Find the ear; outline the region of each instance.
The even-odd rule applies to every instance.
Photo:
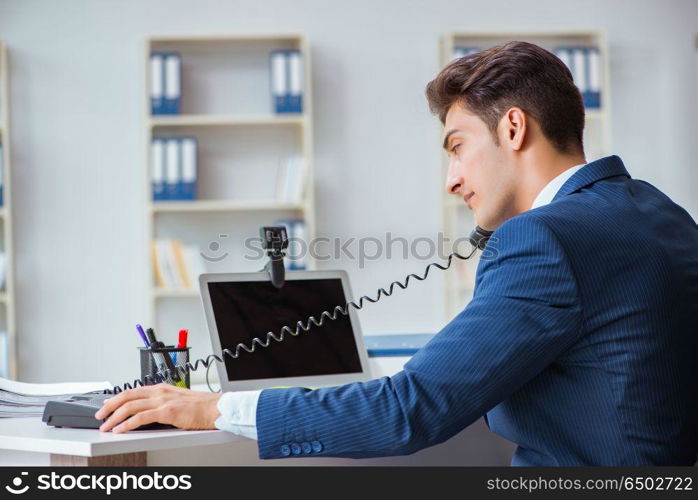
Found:
[[[500,121],[500,140],[503,144],[507,144],[512,150],[519,151],[523,146],[528,129],[527,116],[521,108],[515,107],[511,107],[504,115]]]

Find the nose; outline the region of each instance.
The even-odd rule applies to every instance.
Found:
[[[458,175],[449,175],[446,185],[446,190],[448,194],[458,194],[462,189],[464,184],[464,180],[462,176]]]

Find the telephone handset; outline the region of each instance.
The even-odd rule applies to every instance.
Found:
[[[251,353],[255,351],[257,345],[268,348],[272,341],[282,342],[286,333],[292,336],[298,336],[302,331],[306,332],[310,330],[311,324],[320,327],[327,321],[336,320],[340,314],[344,316],[348,315],[350,307],[360,311],[364,306],[364,300],[373,303],[377,302],[384,296],[392,296],[396,286],[403,290],[407,288],[411,278],[422,281],[428,277],[430,269],[434,267],[443,270],[449,269],[454,258],[462,260],[469,260],[477,250],[484,250],[490,237],[493,232],[476,226],[469,236],[469,241],[473,247],[469,254],[463,255],[455,251],[450,254],[445,265],[434,262],[427,265],[422,276],[415,274],[409,274],[403,282],[397,281],[392,282],[387,290],[383,288],[378,289],[375,298],[364,295],[359,298],[358,302],[350,301],[342,306],[338,305],[331,311],[322,311],[319,321],[312,315],[304,322],[299,320],[295,326],[295,330],[286,325],[279,331],[278,335],[271,331],[267,332],[264,341],[257,337],[253,338],[249,346],[243,343],[239,343],[234,350],[223,349],[222,354],[234,359],[238,358],[241,350]],[[171,368],[160,370],[153,375],[147,375],[142,379],[133,380],[133,385],[126,383],[103,392],[110,394],[133,388],[180,377],[185,377],[187,373],[198,370],[200,364],[208,369],[214,360],[219,363],[223,362],[223,357],[215,354],[210,354],[206,357]],[[276,227],[264,227],[260,233],[267,249],[271,249],[273,244],[275,253],[287,248],[286,233],[284,228]],[[282,286],[284,280],[283,265],[278,266],[278,262],[284,257],[283,253],[273,255],[269,252],[273,263],[265,267],[274,286],[278,288]]]
[[[489,239],[493,233],[493,231],[489,231],[484,229],[479,226],[476,226],[469,236],[469,240],[472,245],[477,249],[484,250],[486,246]]]

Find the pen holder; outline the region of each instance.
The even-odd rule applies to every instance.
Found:
[[[171,366],[179,366],[184,367],[189,360],[189,353],[190,347],[178,348],[171,346],[162,348],[139,348],[140,354],[141,380],[145,383],[145,378],[148,374],[152,378],[146,385],[153,385],[161,382],[165,382],[176,386],[190,388],[190,375],[188,370],[185,375],[173,379],[160,379],[156,376],[158,371],[167,369],[169,365],[165,356],[172,362]]]

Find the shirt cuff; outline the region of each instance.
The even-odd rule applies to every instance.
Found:
[[[217,408],[221,414],[214,423],[216,428],[246,437],[257,441],[256,412],[259,398],[261,391],[256,391],[249,391],[229,392],[222,394],[217,404]]]

